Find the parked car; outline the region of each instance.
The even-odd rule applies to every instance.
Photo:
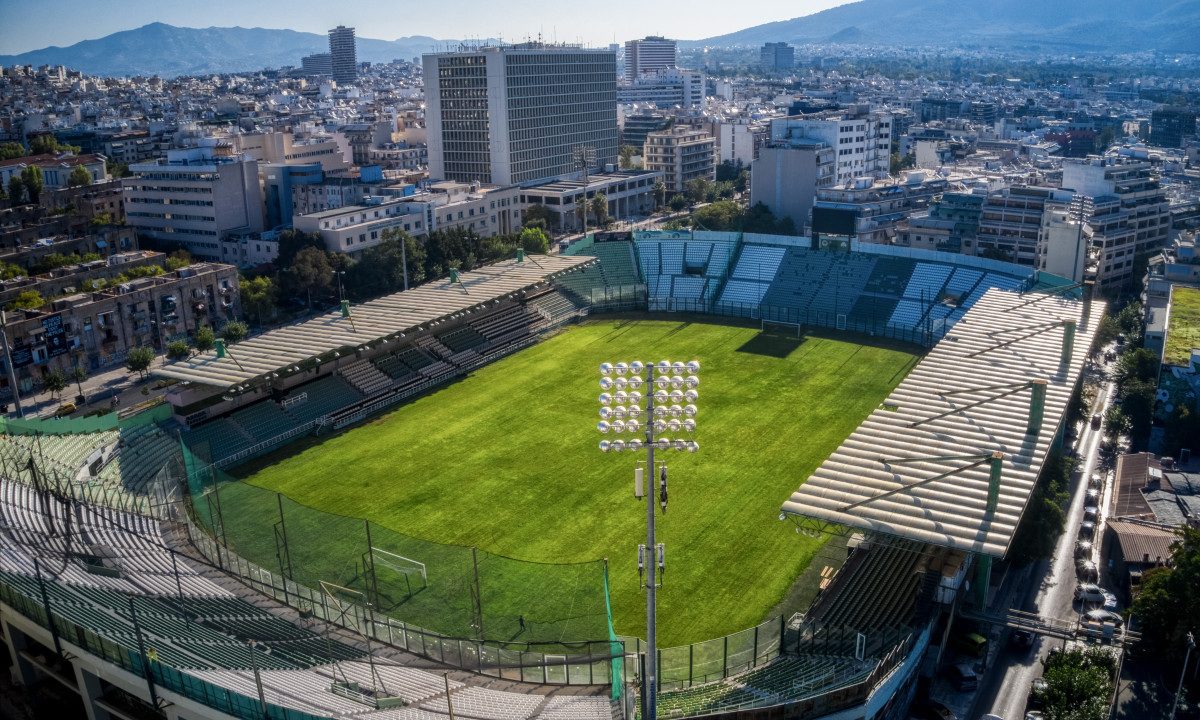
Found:
[[[55,417],[67,417],[78,410],[74,402],[67,402],[58,408],[55,413]]]
[[[1094,520],[1097,516],[1098,512],[1098,507],[1094,505],[1089,504],[1084,506],[1084,516],[1085,518]]]
[[[1085,602],[1103,602],[1105,598],[1105,591],[1097,585],[1092,583],[1081,583],[1075,588],[1074,595],[1075,600]]]
[[[1045,700],[1045,694],[1048,684],[1044,677],[1037,677],[1032,683],[1027,703],[1027,707],[1034,710],[1040,709],[1044,706]]]
[[[962,654],[977,658],[982,658],[987,654],[988,642],[987,638],[975,632],[971,632],[954,637],[954,647]]]
[[[1095,534],[1095,522],[1090,520],[1085,520],[1080,524],[1079,533],[1081,537],[1089,539],[1093,538]]]
[[[1089,479],[1089,487],[1096,488],[1101,487],[1102,483],[1102,479],[1101,475],[1097,473],[1093,473]]]
[[[1091,555],[1092,547],[1092,543],[1088,540],[1081,540],[1076,543],[1075,550],[1075,554],[1077,558],[1085,558]]]
[[[1094,429],[1098,429],[1101,427],[1101,423],[1102,417],[1099,413],[1094,413],[1091,419],[1091,427]]]
[[[1090,505],[1094,505],[1098,504],[1099,500],[1099,490],[1096,488],[1089,488],[1086,492],[1086,504]]]
[[[1082,580],[1089,582],[1093,582],[1098,580],[1098,569],[1096,565],[1093,561],[1086,559],[1079,559],[1076,564],[1077,576]]]
[[[1120,614],[1106,609],[1092,609],[1083,614],[1084,618],[1092,622],[1105,623],[1111,623],[1119,627],[1123,625],[1124,619]]]
[[[1102,608],[1111,611],[1115,611],[1118,609],[1119,605],[1116,595],[1108,591],[1104,591],[1104,597],[1102,603]]]
[[[949,679],[959,691],[973,690],[978,687],[978,675],[968,662],[952,664],[948,670]]]

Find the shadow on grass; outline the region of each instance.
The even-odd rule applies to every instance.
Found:
[[[760,355],[783,359],[789,356],[805,342],[806,338],[802,336],[798,337],[771,333],[760,333],[749,340],[737,349],[736,352]]]

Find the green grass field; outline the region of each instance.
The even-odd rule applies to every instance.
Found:
[[[1164,362],[1171,365],[1185,366],[1189,363],[1192,348],[1200,347],[1200,290],[1179,286],[1175,286],[1172,295],[1172,304],[1167,332]]]
[[[777,518],[780,504],[901,380],[918,358],[908,350],[812,336],[801,339],[759,334],[759,328],[697,321],[623,318],[588,321],[358,427],[250,465],[236,474],[306,505],[358,518],[427,540],[465,545],[524,560],[558,564],[608,558],[614,621],[618,633],[643,636],[645,612],[636,569],[636,543],[644,540],[645,508],[632,497],[633,467],[642,454],[601,454],[598,450],[598,364],[604,360],[699,359],[703,366],[697,434],[699,454],[665,453],[670,470],[670,504],[659,524],[659,539],[668,547],[666,580],[659,597],[659,641],[664,647],[702,640],[746,628],[764,619],[820,547],[821,541],[803,537]],[[545,587],[509,588],[510,602],[536,604]],[[330,530],[320,538],[333,549],[345,540],[342,533]]]

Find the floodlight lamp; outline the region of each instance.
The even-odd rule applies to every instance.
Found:
[[[671,417],[679,417],[683,415],[683,408],[679,405],[675,404],[670,406],[669,410]]]
[[[599,385],[602,390],[608,390],[613,387],[613,383],[611,379],[607,377],[602,377],[600,380]]]
[[[611,426],[609,422],[603,420],[597,423],[597,428],[601,434],[605,434],[609,432]]]
[[[599,368],[601,376],[607,376],[613,374],[613,367],[611,363],[605,362],[600,364]]]
[[[645,368],[645,364],[640,361],[636,360],[629,363],[629,368],[632,374],[640,375]]]
[[[626,446],[625,441],[621,440],[616,440],[612,442],[611,448],[615,452],[619,452],[624,450]]]
[[[663,450],[668,450],[671,446],[671,439],[663,437],[665,438],[658,438],[656,441],[656,445],[658,449]]]
[[[642,408],[635,404],[634,404],[627,407],[627,413],[630,418],[634,418],[639,417],[642,412]]]
[[[685,383],[688,387],[693,389],[697,387],[700,383],[699,377],[694,375],[690,375],[685,379]]]
[[[688,418],[683,421],[682,425],[684,430],[689,433],[694,432],[696,428],[696,424],[695,420],[691,418]]]
[[[599,444],[600,451],[605,453],[609,452],[611,447],[611,443],[606,440],[602,440]]]
[[[679,432],[682,426],[681,422],[677,419],[672,419],[667,422],[668,430],[673,433]]]
[[[658,433],[665,432],[667,428],[667,421],[661,419],[657,419],[653,421],[654,432]]]
[[[608,419],[613,413],[613,409],[609,407],[601,407],[599,410],[600,417],[603,419]]]
[[[699,450],[699,446],[698,442],[692,440],[687,442],[686,446],[686,450],[690,453],[694,453]]]
[[[641,430],[641,426],[638,420],[634,419],[631,419],[625,422],[625,430],[631,433],[636,433]]]
[[[653,413],[655,417],[662,417],[664,418],[668,415],[669,411],[667,407],[663,405],[658,405],[654,407]]]
[[[608,405],[612,404],[613,400],[613,396],[609,393],[605,392],[600,394],[598,399],[601,405]]]
[[[671,362],[668,360],[662,360],[657,363],[656,369],[661,373],[668,373],[671,368]]]
[[[668,392],[664,389],[660,389],[654,393],[654,399],[656,403],[662,404],[666,404],[668,401],[670,396]]]
[[[626,449],[633,451],[638,451],[643,449],[643,444],[641,440],[633,439],[626,442]]]
[[[669,397],[671,402],[677,404],[681,404],[684,398],[684,394],[681,390],[675,389],[669,393]]]
[[[614,418],[619,420],[624,418],[627,414],[627,410],[625,406],[621,405],[617,405],[612,408],[612,415]]]
[[[639,405],[643,399],[643,396],[641,392],[635,390],[628,393],[627,397],[627,401],[632,405]]]
[[[683,388],[685,384],[685,378],[682,376],[673,376],[670,380],[671,387],[677,390]]]
[[[644,383],[644,379],[638,375],[634,375],[628,378],[628,384],[630,388],[638,388]]]
[[[686,368],[687,372],[694,375],[699,373],[700,369],[700,365],[699,361],[695,360],[691,360],[686,363]]]
[[[614,433],[620,433],[625,432],[626,428],[626,423],[622,420],[618,419],[611,422],[611,428]]]
[[[785,521],[787,517],[786,513],[785,512],[781,512],[778,517],[779,521]]]
[[[667,389],[670,385],[670,379],[667,375],[663,375],[655,378],[655,383],[657,387],[663,389]]]
[[[620,390],[623,390],[628,387],[628,380],[624,377],[616,377],[614,384],[615,387]]]
[[[620,376],[624,376],[628,371],[628,367],[627,363],[623,362],[619,362],[614,365],[614,371],[616,375]]]
[[[697,412],[696,406],[692,404],[688,404],[683,408],[683,412],[686,416],[690,417],[694,417]]]
[[[614,393],[614,399],[618,404],[622,404],[628,401],[629,395],[625,390],[619,390]]]
[[[677,451],[682,451],[686,450],[687,446],[687,441],[678,438],[672,441],[672,448]]]
[[[689,403],[693,403],[697,401],[698,397],[698,392],[693,389],[689,389],[682,393],[684,399]]]
[[[685,362],[677,361],[672,364],[671,368],[674,373],[678,375],[682,375],[686,368]]]

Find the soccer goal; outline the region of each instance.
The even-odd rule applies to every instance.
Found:
[[[411,575],[420,575],[423,588],[427,586],[427,569],[424,563],[373,546],[371,550],[373,563],[377,566],[385,567],[404,576],[408,580]]]
[[[789,335],[794,334],[798,339],[802,334],[802,324],[782,321],[764,319],[761,322],[761,332],[765,334],[780,334]]]

